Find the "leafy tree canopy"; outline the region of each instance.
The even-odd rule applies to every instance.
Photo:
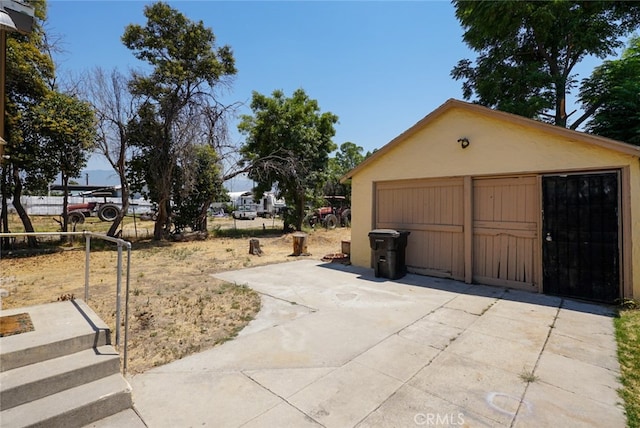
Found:
[[[223,186],[218,155],[214,148],[208,145],[195,146],[191,157],[188,161],[191,167],[187,168],[177,167],[174,182],[174,194],[176,195],[175,224],[177,230],[182,230],[187,227],[194,231],[207,231],[207,223],[208,209],[213,202],[228,199],[228,196]]]
[[[463,41],[479,55],[475,60],[463,59],[452,69],[452,76],[458,80],[463,80],[463,94],[466,99],[473,99],[483,105],[533,118],[544,118],[559,126],[567,127],[566,96],[576,84],[576,77],[573,73],[574,66],[589,54],[603,58],[622,46],[621,38],[637,28],[640,22],[640,3],[620,1],[486,1],[465,1],[455,0],[456,16],[464,29]],[[573,122],[570,126],[573,130],[588,117],[588,113]]]
[[[592,120],[587,124],[586,129],[590,132],[640,146],[640,37],[636,36],[630,39],[628,46],[619,60],[605,61],[601,66],[597,67],[589,78],[583,80],[581,87],[581,102],[595,112]]]
[[[215,127],[225,127],[222,120],[212,125],[208,115],[217,104],[213,92],[218,86],[227,84],[230,77],[236,73],[232,51],[228,46],[216,47],[214,33],[201,22],[192,21],[165,3],[159,2],[145,7],[144,12],[147,22],[145,26],[130,24],[125,30],[122,40],[138,59],[145,61],[153,67],[149,75],[134,74],[130,84],[131,93],[144,99],[139,108],[138,117],[129,122],[128,137],[138,150],[130,164],[138,172],[132,175],[132,186],[139,184],[142,177],[149,190],[149,194],[158,207],[157,219],[154,230],[154,240],[164,239],[170,233],[172,222],[172,208],[171,201],[176,199],[173,182],[176,176],[184,176],[184,170],[190,166],[187,160],[195,145],[208,143],[218,131]],[[179,173],[175,172],[179,168],[183,170]]]
[[[75,97],[59,91],[55,83],[55,68],[50,54],[53,47],[49,44],[43,24],[46,18],[46,2],[42,0],[26,1],[34,7],[35,19],[34,30],[27,35],[13,32],[7,34],[6,57],[6,121],[5,137],[8,142],[7,149],[8,159],[3,160],[1,189],[2,199],[2,229],[8,231],[6,198],[11,194],[15,209],[20,217],[26,232],[33,232],[33,227],[25,209],[19,201],[23,191],[33,193],[40,191],[60,172],[67,178],[76,175],[84,164],[89,150],[94,141],[94,131],[93,114],[90,108]]]
[[[335,133],[334,124],[339,120],[337,116],[329,112],[321,113],[318,102],[310,98],[303,89],[297,89],[289,99],[278,89],[269,97],[254,91],[251,104],[253,115],[242,115],[239,131],[247,137],[241,151],[245,162],[250,163],[249,177],[257,183],[256,193],[261,194],[276,187],[280,198],[284,197],[288,204],[293,204],[294,209],[285,223],[285,228],[292,223],[297,230],[301,229],[307,198],[320,191],[326,179],[329,155],[336,147],[332,140]]]
[[[350,180],[345,183],[340,183],[340,179],[349,171],[354,168],[366,158],[363,154],[363,147],[357,145],[351,142],[346,142],[340,145],[340,149],[336,152],[335,156],[329,159],[329,178],[324,187],[324,193],[327,195],[340,195],[346,197],[346,203],[350,206],[351,194],[351,185]]]
[[[216,48],[214,32],[209,28],[205,27],[203,21],[193,22],[184,15],[163,2],[158,2],[145,7],[144,12],[147,22],[146,27],[132,24],[127,27],[122,39],[126,47],[133,51],[135,57],[153,66],[153,72],[148,76],[136,75],[132,83],[133,93],[147,95],[160,100],[166,94],[186,100],[205,82],[212,87],[220,82],[221,78],[236,74],[235,63],[232,51],[228,45]]]

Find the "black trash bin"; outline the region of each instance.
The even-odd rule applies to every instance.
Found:
[[[406,274],[405,253],[407,242],[407,238],[410,232],[406,231],[400,231],[389,229],[375,229],[368,234],[374,258],[374,269],[375,277],[382,277],[392,279],[397,279],[401,278]]]

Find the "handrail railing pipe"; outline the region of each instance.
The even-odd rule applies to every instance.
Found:
[[[125,294],[124,323],[125,332],[124,333],[123,354],[123,373],[126,374],[127,362],[128,327],[129,307],[129,296],[131,249],[131,243],[122,239],[86,231],[81,232],[36,232],[0,233],[0,239],[7,237],[51,236],[84,236],[86,244],[85,247],[85,268],[84,297],[87,304],[90,296],[89,290],[90,260],[90,246],[92,237],[117,244],[117,263],[116,272],[117,276],[116,287],[116,304],[115,343],[117,347],[120,347],[121,337],[120,331],[121,319],[121,299],[122,277],[122,248],[127,247],[127,261]],[[2,254],[2,250],[0,246],[0,259]]]

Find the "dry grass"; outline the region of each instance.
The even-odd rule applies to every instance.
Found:
[[[216,280],[210,275],[217,272],[291,261],[292,236],[273,232],[269,237],[261,228],[254,233],[258,235],[264,256],[253,256],[248,253],[250,231],[238,238],[210,238],[205,241],[157,244],[149,241],[135,242],[132,250],[130,276],[129,357],[128,366],[130,373],[138,373],[214,346],[231,338],[253,318],[260,308],[260,296],[250,289]],[[72,295],[76,298],[84,298],[84,245],[79,243],[74,246],[67,246],[55,253],[24,257],[7,258],[4,254],[0,262],[0,285],[11,293],[2,303],[3,308],[21,307],[51,302]],[[115,327],[116,276],[117,252],[109,246],[92,251],[90,267],[90,298],[88,303],[111,328]],[[350,239],[350,229],[337,229],[332,231],[322,230],[309,232],[308,248],[315,260],[339,251],[341,240]]]
[[[631,428],[635,428],[640,427],[640,309],[631,309],[621,310],[618,318],[615,319],[615,323],[618,349],[618,357],[621,368],[621,380],[623,387],[620,393],[625,402],[625,409],[627,417],[627,425]]]

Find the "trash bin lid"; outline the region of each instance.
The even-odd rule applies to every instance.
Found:
[[[385,237],[399,237],[401,233],[396,230],[390,229],[376,229],[369,232],[370,237],[374,236]]]

